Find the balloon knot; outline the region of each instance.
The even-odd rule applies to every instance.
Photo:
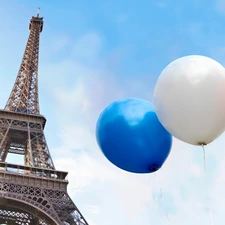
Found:
[[[202,146],[206,146],[207,144],[204,142],[199,142],[198,145]]]
[[[156,172],[160,167],[159,167],[156,165],[152,165],[150,168],[151,173],[152,172]]]

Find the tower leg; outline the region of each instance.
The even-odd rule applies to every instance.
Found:
[[[5,162],[7,156],[9,144],[9,137],[8,133],[10,128],[11,122],[10,120],[1,119],[0,122],[0,161]]]

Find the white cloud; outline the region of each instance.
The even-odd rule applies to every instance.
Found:
[[[51,54],[54,54],[59,52],[63,49],[70,44],[70,38],[68,36],[64,35],[65,36],[58,37],[57,40],[54,41],[51,45]]]
[[[102,183],[109,181],[115,180],[116,174],[110,166],[104,165],[103,160],[97,160],[99,159],[90,155],[84,152],[85,151],[81,152],[77,151],[79,152],[71,152],[63,157],[64,156],[62,156],[54,161],[57,167],[57,169],[66,171],[70,171],[68,178],[71,185],[69,187],[70,192],[72,195],[76,195],[78,191],[79,192],[80,192],[87,187],[91,187],[95,182]],[[60,149],[63,150],[64,148]]]
[[[88,205],[87,207],[86,205],[86,210],[93,214],[99,214],[100,212],[99,206],[95,205]]]

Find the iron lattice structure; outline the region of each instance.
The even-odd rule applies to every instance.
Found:
[[[0,110],[0,224],[41,225],[89,225],[86,221],[67,193],[67,188],[68,182],[66,178],[68,172],[57,171],[53,163],[44,134],[44,130],[46,119],[40,114],[38,96],[38,67],[39,45],[40,34],[43,28],[43,18],[39,17],[39,13],[31,18],[29,27],[30,33],[17,77],[9,98],[4,110]],[[24,155],[24,165],[11,164],[6,162],[6,158],[8,153]]]

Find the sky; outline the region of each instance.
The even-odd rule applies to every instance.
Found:
[[[180,225],[199,224],[210,225],[222,224],[225,219],[224,209],[225,205],[225,179],[224,175],[225,165],[225,133],[206,147],[206,176],[204,172],[203,153],[201,147],[192,146],[173,138],[173,144],[171,153],[162,168],[154,174],[135,174],[124,171],[111,164],[103,155],[98,147],[95,137],[95,126],[99,115],[106,106],[113,101],[129,97],[139,98],[152,102],[155,84],[162,70],[172,61],[182,56],[193,54],[198,54],[210,57],[225,65],[225,0],[158,1],[112,0],[105,1],[101,0],[96,1],[80,0],[73,1],[33,0],[1,0],[0,13],[0,106],[3,109],[9,96],[19,68],[29,33],[28,27],[30,18],[37,13],[37,7],[41,7],[40,16],[44,16],[44,28],[41,34],[39,68],[39,94],[41,114],[47,118],[45,134],[54,163],[57,169],[69,172],[69,180],[68,191],[74,202],[90,225]]]

